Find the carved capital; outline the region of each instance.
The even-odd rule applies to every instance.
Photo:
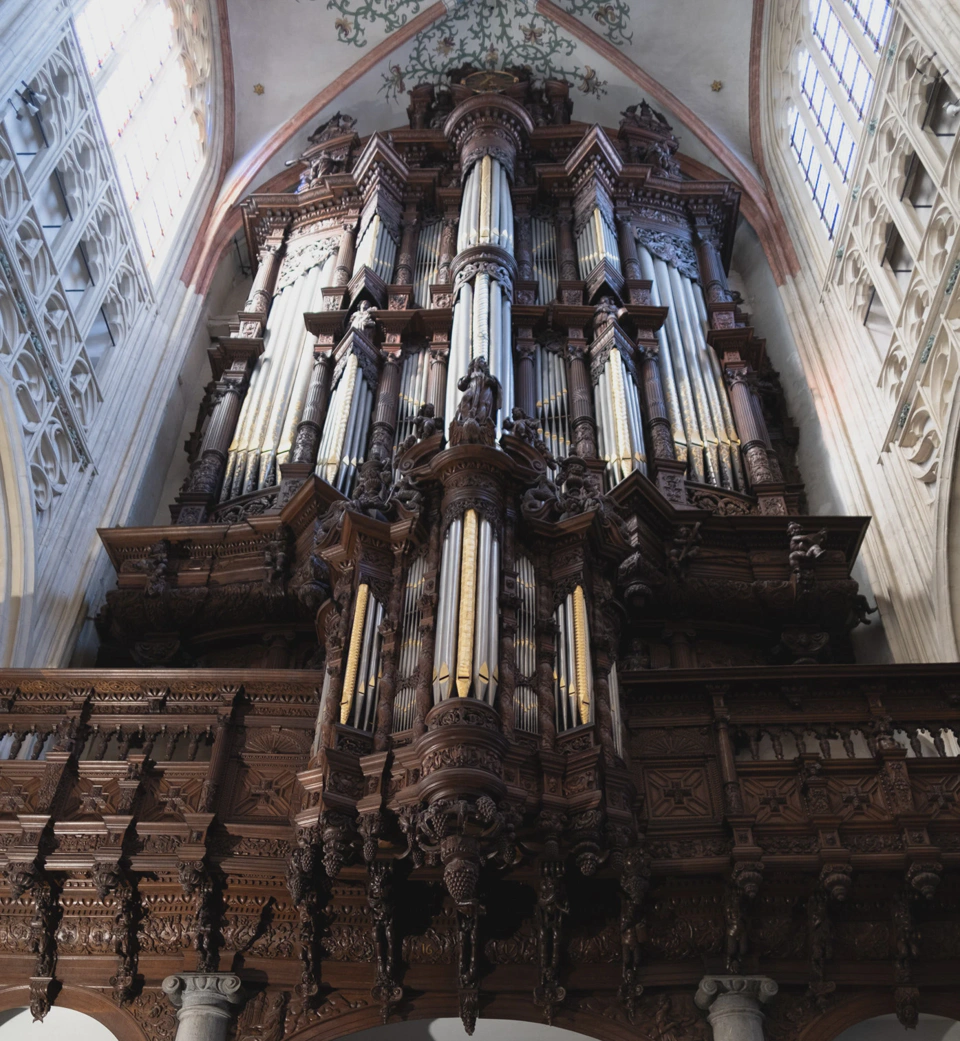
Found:
[[[185,973],[168,976],[162,983],[162,989],[179,1013],[178,1018],[182,1019],[188,1013],[198,1017],[203,1016],[226,1023],[233,1014],[235,1007],[242,1002],[241,983],[239,976],[228,973]]]
[[[722,1000],[734,998],[744,1008],[759,1009],[760,1005],[769,1001],[777,994],[779,987],[773,979],[763,976],[705,976],[701,981],[695,996],[695,1004],[704,1011],[716,1012],[734,1005],[719,1005]]]

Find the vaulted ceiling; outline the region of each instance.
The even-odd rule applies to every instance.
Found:
[[[423,81],[438,82],[448,70],[470,63],[479,67],[529,66],[535,75],[566,79],[574,85],[574,119],[616,127],[621,110],[645,96],[674,123],[684,153],[724,173],[730,172],[720,158],[727,149],[753,171],[749,134],[749,73],[753,0],[447,0],[447,4],[407,0],[228,0],[229,33],[235,82],[236,117],[233,177],[241,176],[252,189],[283,168],[283,160],[295,157],[313,127],[340,109],[357,117],[360,135],[405,124],[406,90]],[[717,137],[722,148],[710,150],[698,135],[697,120]],[[660,90],[641,89],[636,72],[657,82]]]

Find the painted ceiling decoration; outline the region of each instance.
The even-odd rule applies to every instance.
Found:
[[[427,82],[438,84],[449,82],[451,71],[467,66],[500,71],[525,66],[536,78],[567,80],[585,95],[605,96],[608,83],[598,75],[596,69],[573,58],[578,45],[557,23],[537,11],[525,0],[495,0],[482,3],[460,2],[448,14],[417,35],[405,62],[391,64],[387,73],[382,74],[381,92],[391,101],[399,101],[411,85]],[[396,31],[421,10],[422,0],[391,0],[386,4],[371,0],[328,0],[328,7],[338,13],[333,25],[341,42],[360,48],[367,46],[367,29],[376,26],[386,33]],[[593,19],[602,35],[618,46],[630,45],[634,37],[630,25],[630,5],[621,0],[610,3],[598,3],[594,0],[563,0],[561,6],[572,14]]]

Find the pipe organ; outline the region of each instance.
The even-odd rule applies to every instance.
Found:
[[[69,1001],[147,1041],[169,1041],[177,1029],[167,995],[180,999],[182,1032],[204,999],[224,1032],[244,990],[238,1039],[332,1038],[392,1020],[458,1011],[469,1032],[479,1015],[546,1019],[606,1040],[694,1034],[694,982],[700,1007],[738,1001],[759,1030],[759,1000],[783,986],[767,1025],[776,1039],[832,1037],[854,1009],[896,1010],[915,1024],[920,990],[934,1012],[956,995],[958,673],[952,665],[853,667],[850,631],[873,613],[852,577],[867,518],[807,516],[778,378],[725,276],[739,219],[736,186],[693,176],[666,121],[641,101],[609,128],[572,121],[570,84],[469,66],[410,90],[409,125],[362,138],[353,118],[339,114],[312,133],[284,191],[257,192],[241,204],[254,281],[242,310],[210,350],[212,373],[188,447],[191,467],[165,525],[100,531],[117,579],[98,617],[100,669],[6,670],[0,678],[0,930],[7,1003]]]
[[[617,129],[571,122],[568,84],[534,84],[526,73],[461,69],[449,90],[422,84],[410,91],[409,128],[361,139],[353,119],[339,114],[311,135],[295,189],[251,195],[242,211],[256,276],[245,308],[210,352],[215,380],[190,443],[194,461],[165,527],[101,531],[119,580],[98,620],[104,665],[209,668],[217,681],[210,735],[232,709],[257,741],[229,756],[215,736],[202,799],[178,849],[181,877],[230,855],[235,837],[209,825],[220,788],[250,774],[256,792],[237,802],[245,841],[261,863],[263,812],[283,823],[291,895],[300,963],[297,1001],[311,1011],[319,998],[319,871],[332,883],[348,863],[353,887],[367,874],[370,936],[355,945],[376,953],[370,1004],[387,1020],[405,996],[387,897],[390,883],[444,886],[456,934],[450,949],[450,981],[468,1029],[478,1014],[488,900],[492,864],[535,892],[540,940],[530,951],[534,999],[549,1020],[564,1001],[563,968],[565,872],[622,888],[623,978],[611,1003],[638,997],[636,928],[647,877],[644,831],[670,864],[712,827],[720,838],[676,871],[757,879],[758,852],[745,802],[765,773],[741,789],[726,699],[741,689],[715,677],[748,668],[850,660],[849,630],[870,611],[850,575],[866,522],[861,518],[806,518],[775,371],[724,278],[739,214],[734,185],[684,177],[671,127],[643,102],[626,110]],[[303,751],[284,809],[259,759]],[[188,684],[179,671],[169,683],[145,679],[141,693],[158,712]],[[815,880],[836,847],[817,853],[824,813],[808,835]],[[292,697],[307,717],[302,748],[286,732]],[[708,905],[743,916],[734,882]],[[901,767],[880,739],[884,710],[871,702],[871,741]],[[749,694],[740,710],[751,727],[766,694]],[[192,687],[175,709],[195,727]],[[276,678],[283,669],[297,670],[299,688]],[[828,780],[810,768],[808,790]],[[675,708],[668,681],[688,699]]]

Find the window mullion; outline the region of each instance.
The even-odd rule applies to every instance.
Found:
[[[141,123],[148,122],[152,116],[157,106],[157,99],[163,96],[158,88],[171,74],[171,70],[182,61],[182,52],[178,50],[173,50],[165,61],[160,71],[138,104],[133,110],[121,136],[118,138],[114,147],[118,157],[123,157],[125,152],[125,144],[124,137],[137,122]],[[189,108],[184,108],[184,116],[189,115]]]
[[[864,33],[862,28],[851,15],[842,0],[827,0],[834,12],[872,76],[875,82],[879,74],[880,68],[880,56],[873,48],[871,41]]]
[[[822,50],[820,43],[813,35],[808,26],[804,28],[804,41],[831,97],[834,101],[847,127],[856,141],[859,135],[852,130],[860,125],[860,120],[846,95],[845,91],[838,79],[837,74],[830,64]]]
[[[824,134],[811,113],[806,98],[800,93],[795,102],[801,119],[806,127],[811,140],[824,169],[829,179],[834,192],[842,208],[847,189],[833,155],[824,138]]]
[[[141,31],[143,24],[142,20],[147,18],[154,8],[158,6],[166,6],[168,0],[149,0],[136,17],[133,23],[120,39],[120,46],[113,49],[104,61],[103,65],[91,75],[91,80],[97,93],[108,80],[117,67],[129,43],[130,39]]]

